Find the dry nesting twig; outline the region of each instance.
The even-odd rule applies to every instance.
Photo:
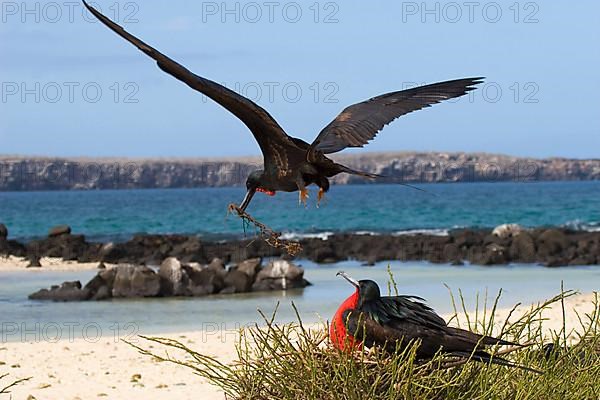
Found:
[[[24,382],[28,381],[32,379],[32,377],[27,377],[29,378],[25,378],[19,379],[15,381],[3,388],[0,388],[0,394],[10,394],[11,392],[10,390],[14,387]],[[7,374],[0,375],[0,380],[5,378],[9,376],[8,372]]]
[[[259,229],[260,235],[265,242],[272,247],[276,248],[283,249],[291,256],[295,256],[302,251],[302,246],[298,242],[281,239],[281,233],[275,232],[269,227],[253,218],[253,217],[246,212],[242,210],[235,204],[230,204],[228,208],[229,212],[235,212],[239,217],[255,226]]]

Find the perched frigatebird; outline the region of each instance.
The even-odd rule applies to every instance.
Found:
[[[364,346],[368,347],[379,346],[390,352],[394,352],[418,340],[420,342],[416,351],[417,358],[422,359],[430,358],[440,351],[448,355],[519,368],[535,372],[539,371],[513,363],[497,356],[493,357],[484,349],[488,346],[501,345],[520,346],[515,343],[453,327],[448,326],[444,319],[427,306],[422,298],[414,296],[381,296],[379,286],[372,280],[355,280],[342,271],[337,273],[357,288],[355,292],[342,303],[335,314],[330,326],[330,337],[334,346],[346,352]]]
[[[240,119],[251,130],[264,156],[264,169],[251,172],[246,181],[247,193],[239,208],[244,211],[257,191],[272,195],[278,191],[293,192],[298,190],[300,202],[305,203],[308,196],[307,186],[314,183],[319,187],[318,202],[329,188],[329,178],[343,172],[370,178],[379,178],[374,174],[354,170],[331,160],[324,155],[338,152],[349,147],[362,147],[375,138],[378,132],[398,117],[449,99],[460,97],[475,89],[475,85],[481,83],[483,78],[469,78],[447,81],[380,95],[363,102],[349,106],[321,131],[311,144],[300,139],[289,136],[285,132],[268,112],[252,101],[217,83],[194,74],[183,66],[132,35],[82,0],[87,9],[105,25],[156,61],[159,68],[212,99]]]

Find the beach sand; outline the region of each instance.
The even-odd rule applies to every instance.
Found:
[[[0,375],[7,373],[13,378],[34,377],[12,390],[13,400],[39,399],[126,399],[223,399],[225,395],[186,368],[168,363],[155,361],[150,357],[142,355],[129,345],[111,336],[92,343],[81,339],[65,340],[54,343],[44,342],[14,342],[0,343]],[[238,333],[233,330],[213,333],[191,332],[162,335],[155,335],[176,339],[203,354],[215,356],[222,362],[234,361]],[[566,299],[567,329],[579,327],[575,312],[588,313],[592,311],[594,294],[582,294]],[[550,319],[544,325],[546,330],[560,330],[562,323],[562,310],[559,304],[543,314]],[[161,353],[160,347],[134,337],[138,345]],[[503,321],[508,315],[510,310],[498,310],[498,321]],[[517,316],[529,307],[523,306],[513,314]]]
[[[5,257],[0,257],[0,272],[5,272],[21,271],[25,270],[33,272],[40,271],[72,271],[93,270],[97,269],[99,264],[98,262],[88,263],[80,263],[76,261],[65,261],[61,258],[41,257],[40,262],[43,268],[27,268],[30,262],[26,258],[11,256]],[[112,266],[112,264],[106,264],[106,268]]]
[[[150,357],[142,355],[130,345],[112,338],[101,338],[98,342],[89,342],[82,339],[52,343],[44,342],[9,342],[0,345],[0,365],[0,374],[10,373],[10,379],[33,377],[32,379],[14,388],[12,394],[14,400],[26,400],[32,396],[39,400],[46,399],[82,400],[93,399],[216,399],[225,398],[218,390],[193,374],[189,369],[169,363],[158,362]],[[216,337],[208,338],[201,332],[164,335],[182,342],[203,353],[215,356],[225,362],[233,360],[235,352],[235,332],[231,335],[226,335],[224,341]],[[134,341],[146,348],[150,348],[151,344],[138,338]]]

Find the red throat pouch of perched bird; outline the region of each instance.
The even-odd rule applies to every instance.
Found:
[[[266,189],[261,188],[257,188],[256,191],[263,193],[264,193],[269,196],[275,196],[276,192],[274,191],[270,191]]]
[[[360,347],[362,343],[347,333],[346,325],[343,316],[345,311],[354,309],[358,306],[359,294],[358,289],[340,305],[333,318],[330,327],[330,339],[335,347],[343,351],[349,352]]]

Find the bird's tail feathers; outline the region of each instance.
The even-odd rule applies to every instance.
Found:
[[[498,356],[494,356],[484,351],[477,351],[473,353],[458,351],[449,353],[449,355],[468,359],[485,363],[499,365],[508,367],[515,368],[539,374],[543,374],[543,371],[523,365],[515,363]]]
[[[456,338],[465,342],[475,344],[480,347],[487,346],[499,345],[504,346],[512,346],[525,347],[517,343],[512,342],[502,339],[490,336],[486,336],[482,335],[466,330],[460,328],[452,327],[447,327],[448,331]]]
[[[386,176],[366,172],[362,171],[358,171],[351,168],[343,165],[341,164],[337,164],[342,170],[342,172],[365,177],[372,179],[383,178]]]
[[[337,164],[342,170],[342,172],[364,177],[372,179],[376,179],[387,178],[386,176],[362,171],[358,171],[343,165]],[[396,182],[396,184],[414,189],[426,193],[433,194],[425,190],[409,184]]]

